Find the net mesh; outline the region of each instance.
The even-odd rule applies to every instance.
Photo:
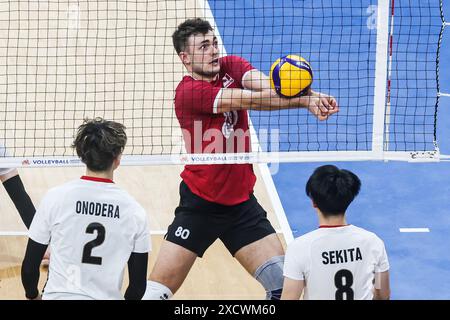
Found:
[[[424,150],[432,150],[436,132],[435,127],[436,121],[435,114],[437,94],[436,67],[436,53],[438,49],[439,36],[442,25],[440,17],[440,1],[426,0],[419,1],[395,1],[395,20],[394,24],[391,89],[391,110],[386,116],[390,116],[389,123],[389,133],[387,150],[395,151]]]
[[[377,1],[365,0],[354,1],[334,0],[233,1],[227,0],[206,1],[142,0],[112,1],[17,0],[0,2],[0,141],[9,155],[15,157],[36,156],[73,156],[71,144],[75,130],[85,118],[99,116],[126,124],[129,141],[125,153],[129,155],[170,155],[184,152],[181,134],[173,107],[174,90],[185,71],[173,48],[171,36],[177,25],[188,18],[203,17],[209,6],[228,54],[240,55],[267,74],[273,61],[286,54],[298,54],[310,61],[314,74],[313,89],[336,96],[341,111],[325,122],[320,122],[304,110],[288,110],[250,113],[256,133],[278,131],[279,140],[274,145],[259,136],[263,151],[369,151],[372,147],[377,29],[376,25]],[[436,94],[436,54],[441,23],[438,0],[396,1],[395,5],[390,94],[390,104],[386,111],[387,143],[385,149],[391,151],[411,151],[434,150]]]

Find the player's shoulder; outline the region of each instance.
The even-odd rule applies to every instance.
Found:
[[[54,196],[60,194],[65,194],[71,189],[72,189],[79,184],[79,179],[75,179],[66,182],[60,185],[49,188],[46,194],[49,196]]]
[[[230,72],[236,70],[240,70],[253,69],[249,61],[242,57],[234,55],[229,55],[219,58],[219,62],[221,67],[221,72]]]
[[[123,205],[127,207],[131,213],[142,219],[146,218],[146,212],[142,205],[131,195],[124,189],[117,187],[117,193],[119,194],[118,196],[121,200]]]
[[[373,232],[366,229],[352,224],[348,226],[350,231],[354,233],[357,233],[365,235],[369,237],[377,237],[377,235]]]
[[[228,55],[226,56],[220,57],[219,60],[220,63],[227,63],[244,62],[248,62],[245,58],[235,55]]]
[[[357,235],[366,238],[380,238],[376,234],[363,228],[353,225],[349,225],[342,228],[318,228],[294,239],[300,243],[309,243],[314,241],[325,236],[332,234],[352,235]]]
[[[378,235],[373,232],[363,228],[353,225],[351,225],[349,226],[352,233],[357,234],[365,238],[370,241],[383,243],[383,241]]]
[[[308,246],[315,240],[319,237],[321,236],[320,231],[320,229],[316,229],[316,230],[311,231],[304,234],[294,239],[292,243],[292,246],[299,247],[303,247]]]
[[[129,192],[122,188],[118,186],[116,186],[116,190],[115,190],[118,195],[118,198],[125,202],[131,206],[140,206],[140,205],[137,201]]]
[[[189,75],[185,75],[181,81],[179,83],[175,91],[176,93],[176,97],[180,95],[191,94],[196,93],[195,89],[196,90],[198,90],[205,86],[208,87],[212,85],[209,82],[195,79],[191,76]]]
[[[187,75],[183,76],[182,80],[179,82],[178,87],[186,85],[195,83],[195,79],[191,76],[190,75]]]
[[[45,206],[52,206],[62,202],[66,199],[68,195],[72,194],[73,187],[76,183],[76,180],[71,180],[60,185],[49,188],[40,202],[40,207],[44,205],[45,203]]]

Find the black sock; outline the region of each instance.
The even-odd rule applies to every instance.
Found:
[[[28,229],[30,226],[36,210],[29,196],[26,191],[22,182],[18,174],[17,175],[5,181],[3,184],[6,190],[18,211],[24,223]]]
[[[270,300],[280,300],[281,298],[282,292],[282,288],[279,289],[271,291],[271,295]]]

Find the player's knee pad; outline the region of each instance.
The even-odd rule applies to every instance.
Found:
[[[275,256],[268,260],[260,266],[257,269],[254,274],[255,279],[262,284],[266,291],[266,300],[279,300],[281,297],[284,279],[283,274],[284,256]]]
[[[158,282],[152,281],[147,281],[147,285],[146,290],[143,297],[142,296],[142,300],[166,300],[170,299],[173,295],[173,294],[169,288],[162,284]]]

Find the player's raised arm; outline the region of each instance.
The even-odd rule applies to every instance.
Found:
[[[253,110],[262,110],[267,111],[294,108],[306,108],[320,120],[325,120],[331,115],[338,112],[338,106],[334,99],[311,95],[312,96],[302,96],[288,99],[279,97],[276,92],[270,89],[264,89],[260,91],[227,88],[222,90],[217,98],[217,113],[221,113],[236,110],[250,109]]]

